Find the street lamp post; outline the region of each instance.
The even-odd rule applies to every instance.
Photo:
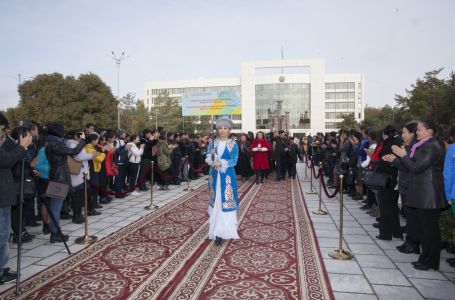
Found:
[[[119,73],[121,61],[127,58],[129,56],[125,56],[125,52],[122,52],[121,55],[117,56],[114,52],[115,51],[111,51],[112,56],[111,57],[115,60],[116,64],[117,72],[117,101],[118,99],[117,116],[118,120],[117,121],[118,129],[120,129],[120,107],[119,88]]]

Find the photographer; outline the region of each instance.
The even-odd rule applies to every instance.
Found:
[[[151,162],[152,162],[154,158],[153,148],[157,143],[159,135],[159,132],[155,130],[151,130],[147,128],[143,130],[143,135],[140,141],[141,146],[145,144],[142,156],[140,166],[140,172],[138,178],[145,179],[140,182],[139,189],[141,191],[147,191],[148,189],[146,185],[147,180],[144,177],[151,166]]]
[[[60,123],[52,123],[48,125],[48,131],[47,142],[45,148],[45,153],[49,163],[50,168],[49,175],[49,181],[54,181],[65,184],[71,185],[71,179],[69,167],[67,161],[67,155],[78,155],[85,145],[85,134],[82,133],[81,140],[77,146],[71,149],[67,147],[63,138],[65,133],[63,125]],[[50,199],[50,209],[54,217],[57,224],[60,222],[60,212],[63,205],[63,201],[58,199]],[[51,232],[50,241],[52,243],[59,242],[63,242],[61,235],[57,235],[57,226],[52,221],[49,226]],[[68,236],[64,235],[65,240],[67,240]]]
[[[31,165],[31,160],[28,151],[25,158],[24,171],[24,196],[22,205],[23,213],[22,220],[19,219],[19,205],[12,205],[11,216],[11,224],[13,231],[13,243],[18,243],[19,233],[19,221],[24,225],[25,220],[35,219],[34,213],[34,203],[36,195],[36,187],[34,175]],[[11,151],[16,148],[20,138],[21,138],[31,135],[27,127],[17,127],[12,130],[10,138],[4,142],[2,146],[7,151]],[[12,168],[15,188],[17,196],[19,197],[21,176],[21,161],[18,161]],[[28,233],[23,225],[22,228],[22,242],[24,243],[31,242],[35,236]]]
[[[0,112],[0,196],[0,284],[10,282],[16,279],[17,274],[9,269],[5,267],[8,261],[9,251],[9,245],[8,240],[10,236],[11,220],[11,205],[17,204],[17,197],[15,189],[10,189],[14,181],[11,169],[17,162],[26,157],[27,151],[26,153],[27,148],[32,142],[32,137],[30,134],[24,137],[20,137],[18,145],[10,151],[8,151],[2,146],[7,138],[5,130],[8,127],[9,123],[6,117]]]

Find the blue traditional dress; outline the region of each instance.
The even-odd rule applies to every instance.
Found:
[[[215,161],[220,161],[220,169],[211,168],[209,175],[209,227],[209,239],[215,239],[219,237],[223,239],[239,239],[237,229],[238,225],[236,212],[239,207],[239,202],[237,193],[236,174],[234,168],[237,162],[238,156],[238,146],[236,142],[229,139],[225,141],[217,140],[214,145],[215,153],[213,160],[210,155],[211,145],[209,145],[207,153],[206,162],[210,165]]]

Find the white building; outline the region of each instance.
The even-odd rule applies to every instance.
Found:
[[[289,133],[311,133],[332,131],[337,129],[337,123],[342,121],[343,115],[352,114],[358,122],[364,119],[364,82],[362,73],[334,74],[326,74],[324,61],[320,59],[313,59],[309,60],[282,60],[247,62],[241,65],[241,78],[221,78],[190,80],[166,81],[145,81],[145,104],[147,108],[151,109],[155,103],[154,99],[163,92],[167,92],[171,97],[180,97],[183,93],[202,92],[215,92],[231,90],[240,95],[242,106],[242,115],[231,115],[235,125],[234,129],[238,132],[256,131],[260,130],[268,131],[268,112],[276,109],[276,101],[283,101],[283,110],[289,113]]]

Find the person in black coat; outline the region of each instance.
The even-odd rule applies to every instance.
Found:
[[[9,242],[11,223],[11,205],[17,204],[17,197],[16,190],[11,186],[14,186],[14,181],[11,169],[18,161],[27,157],[27,147],[31,145],[32,141],[32,137],[30,134],[24,137],[20,137],[18,145],[8,152],[3,146],[4,141],[8,138],[5,131],[9,124],[5,116],[0,112],[0,196],[0,284],[6,283],[16,279],[17,274],[5,268],[8,261],[9,251]]]
[[[45,153],[48,160],[50,168],[49,173],[49,181],[55,181],[61,183],[67,184],[71,187],[71,180],[69,167],[67,161],[67,155],[76,155],[85,147],[85,134],[81,132],[81,139],[78,145],[74,148],[68,148],[65,143],[63,137],[65,133],[63,125],[59,123],[52,123],[47,126],[48,130],[47,142],[45,148]],[[50,210],[54,217],[57,224],[60,222],[60,212],[63,205],[63,201],[58,199],[50,199]],[[57,234],[57,226],[52,221],[49,225],[51,233],[50,240],[51,243],[59,242],[63,242],[62,237]],[[64,235],[65,240],[67,240],[68,236]]]
[[[418,123],[417,128],[417,136],[418,142],[414,144],[409,155],[407,154],[406,150],[396,146],[392,148],[395,155],[401,158],[401,163],[404,164],[409,171],[410,179],[406,197],[406,205],[415,208],[418,227],[419,237],[421,244],[421,253],[417,262],[412,263],[415,269],[420,270],[439,269],[440,259],[441,235],[439,225],[440,210],[445,207],[444,184],[443,174],[444,154],[444,149],[441,144],[434,136],[436,133],[436,124],[431,120],[423,120]]]
[[[294,142],[294,138],[292,137],[290,138],[289,139],[288,150],[287,155],[288,155],[287,159],[288,171],[289,178],[295,179],[296,177],[296,164],[298,159],[303,160],[303,157],[297,144],[295,143]]]
[[[398,202],[399,194],[395,187],[397,185],[398,169],[391,163],[381,159],[388,154],[392,154],[392,147],[395,146],[401,147],[401,141],[396,134],[396,130],[393,126],[389,125],[383,129],[383,145],[381,150],[378,154],[379,160],[376,167],[376,172],[389,175],[390,177],[390,183],[384,190],[378,190],[379,221],[379,234],[376,238],[383,240],[392,240],[392,237],[403,239],[403,236],[399,220],[399,213]]]

